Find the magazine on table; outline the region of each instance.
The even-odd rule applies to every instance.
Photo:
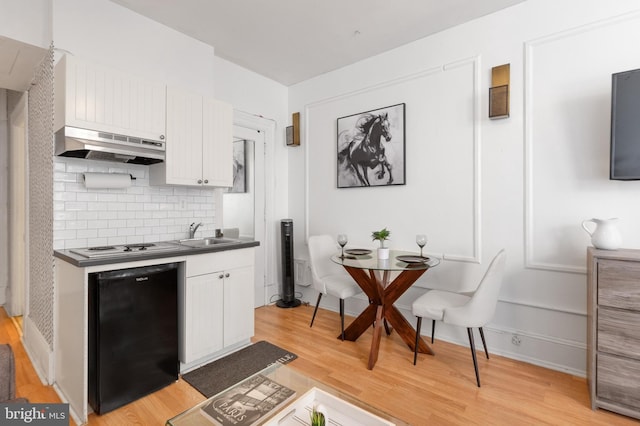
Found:
[[[295,391],[272,380],[263,375],[259,374],[247,379],[221,394],[215,397],[201,408],[201,413],[214,424],[220,426],[250,426],[255,424],[269,413],[277,409],[294,397]]]

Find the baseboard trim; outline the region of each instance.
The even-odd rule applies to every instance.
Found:
[[[485,334],[490,355],[493,354],[539,366],[553,370],[563,372],[578,377],[586,378],[586,364],[586,345],[571,340],[554,338],[520,331],[489,326],[483,328]],[[440,330],[436,332],[436,339],[467,347],[469,346],[468,339],[450,335],[441,325]],[[537,356],[528,352],[537,349],[546,354],[553,353],[555,361]],[[512,338],[515,334],[521,342],[517,346],[512,343]],[[466,337],[466,331],[459,327],[461,331]],[[481,345],[477,350],[483,352]],[[556,360],[565,360],[562,363]],[[574,362],[581,359],[581,362]]]
[[[59,397],[62,402],[69,404],[69,409],[70,415],[74,421],[78,425],[82,425],[86,423],[86,418],[84,422],[69,402],[64,393],[58,386],[55,382],[52,387],[56,393]]]
[[[26,315],[23,319],[23,331],[22,342],[26,352],[38,376],[43,384],[51,385],[54,381],[54,359],[53,354],[48,344],[31,319]]]
[[[586,344],[575,340],[559,338],[490,324],[484,328],[490,353],[557,371],[564,372],[579,377],[586,377]],[[438,324],[436,335],[437,339],[467,347],[468,343],[467,333],[464,329],[443,324]],[[347,304],[346,311],[348,315],[357,316],[366,306],[368,301],[364,295],[358,295],[350,299],[351,305]],[[401,303],[395,305],[415,328],[415,319],[411,313],[411,307]],[[337,311],[333,304],[325,304],[323,308]],[[511,342],[514,335],[518,336],[520,344],[516,345]],[[567,314],[577,314],[571,312]]]

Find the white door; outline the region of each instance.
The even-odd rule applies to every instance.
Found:
[[[255,292],[254,303],[255,307],[264,306],[266,302],[266,279],[265,275],[266,253],[266,222],[265,205],[266,201],[265,154],[265,140],[264,133],[256,130],[235,125],[233,136],[235,146],[243,146],[245,163],[242,168],[245,180],[244,192],[225,192],[223,198],[223,216],[222,221],[224,229],[237,228],[240,236],[250,237],[260,242],[260,246],[255,248]]]

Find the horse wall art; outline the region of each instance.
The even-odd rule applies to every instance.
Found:
[[[337,188],[397,185],[405,185],[405,153],[404,134],[405,104],[396,105],[340,118],[337,121]]]

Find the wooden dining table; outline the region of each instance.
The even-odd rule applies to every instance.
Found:
[[[369,305],[344,331],[344,340],[355,341],[373,324],[373,335],[367,367],[371,371],[377,362],[383,325],[388,336],[394,329],[413,352],[416,342],[416,331],[394,305],[395,301],[421,276],[429,269],[438,265],[440,261],[436,258],[424,256],[423,258],[417,253],[405,251],[391,250],[388,259],[382,260],[377,258],[375,250],[369,253],[352,255],[348,253],[364,253],[369,250],[345,250],[345,255],[338,254],[331,257],[333,262],[343,266],[368,297]],[[433,352],[426,342],[418,335],[418,352],[432,354]],[[393,281],[389,278],[397,273]]]

